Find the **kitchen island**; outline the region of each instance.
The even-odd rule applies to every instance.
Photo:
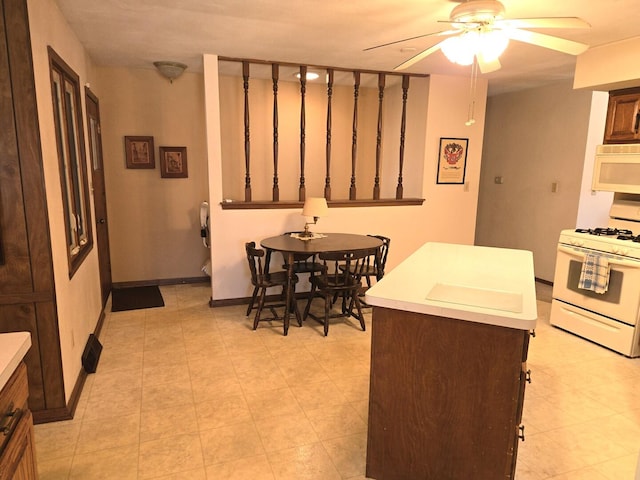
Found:
[[[529,378],[526,363],[530,331],[535,327],[537,314],[532,253],[527,251],[440,243],[427,243],[390,272],[366,293],[366,302],[373,307],[369,417],[366,476],[378,480],[417,478],[424,479],[514,479],[518,437],[524,437],[521,422],[525,383]]]
[[[13,332],[0,335],[0,429],[3,433],[0,437],[0,480],[30,480],[38,478],[34,444],[33,439],[33,425],[32,416],[27,404],[28,394],[28,387],[26,366],[23,359],[31,346],[31,338],[29,332]]]

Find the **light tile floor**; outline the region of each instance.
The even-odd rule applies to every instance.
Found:
[[[283,337],[281,323],[263,324],[254,332],[244,306],[208,308],[209,290],[204,284],[161,287],[166,307],[108,314],[100,337],[104,347],[96,374],[89,375],[74,420],[35,426],[38,467],[42,480],[63,479],[315,479],[364,479],[365,466],[371,318],[367,318],[368,332],[363,332],[353,323],[335,320],[326,339],[320,325],[309,319],[301,329],[292,325],[288,337]],[[524,416],[526,440],[519,446],[517,480],[633,480],[640,447],[640,359],[631,360],[548,325],[550,288],[539,284],[537,336],[530,343],[529,363],[533,380],[526,390]]]

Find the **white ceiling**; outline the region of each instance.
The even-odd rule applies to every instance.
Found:
[[[364,48],[409,37],[448,29],[448,25],[437,21],[449,19],[449,13],[459,2],[451,0],[55,0],[96,65],[150,68],[155,60],[171,60],[186,63],[190,71],[202,71],[202,53],[208,53],[231,57],[382,71],[389,71],[414,54],[406,49],[421,50],[437,42],[439,37],[425,38],[369,51]],[[553,17],[578,16],[592,25],[591,30],[546,30],[542,32],[596,46],[640,35],[640,0],[502,0],[508,18]],[[531,87],[572,77],[576,57],[512,41],[501,59],[502,69],[487,75],[491,94]],[[452,65],[439,50],[407,71],[413,73],[434,73],[469,76],[470,68]]]

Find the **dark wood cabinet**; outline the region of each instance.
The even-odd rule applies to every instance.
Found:
[[[640,88],[631,88],[629,89],[619,90],[610,92],[604,138],[604,143],[640,143]]]
[[[2,447],[0,451],[0,480],[32,480],[38,478],[33,433],[33,427],[32,416],[27,404],[28,388],[26,367],[24,363],[20,364],[0,393],[0,410],[3,414],[0,418],[3,431],[0,440]]]
[[[65,399],[50,238],[45,189],[27,8],[26,0],[0,0],[0,253],[0,332],[30,331],[33,346],[25,358],[28,367],[29,387],[29,404],[36,422],[71,418]]]
[[[380,480],[417,478],[429,480],[514,479],[517,448],[521,428],[522,410],[527,373],[526,363],[530,331],[378,307],[373,307],[372,350],[366,476]]]

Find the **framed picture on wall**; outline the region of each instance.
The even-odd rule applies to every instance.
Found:
[[[154,145],[153,136],[125,136],[125,148],[126,168],[135,169],[155,169]]]
[[[464,184],[465,177],[468,143],[468,139],[462,138],[440,138],[437,178],[437,184]]]
[[[159,150],[160,155],[161,175],[162,178],[188,178],[187,157],[186,147],[160,147]]]

